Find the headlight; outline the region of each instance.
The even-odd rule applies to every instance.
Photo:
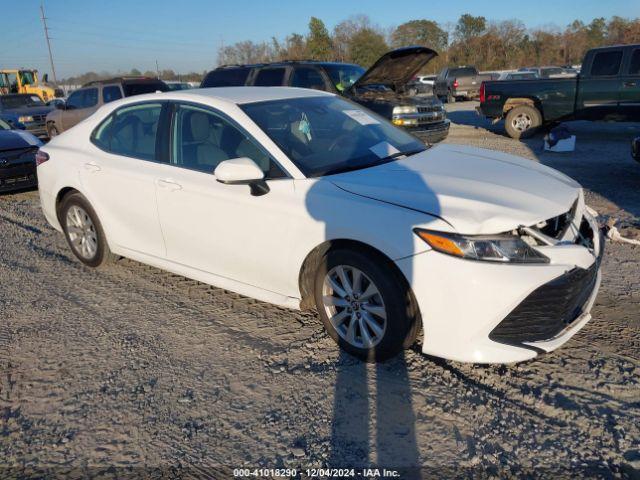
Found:
[[[20,116],[18,119],[19,122],[22,123],[31,122],[33,121],[33,117],[31,116]]]
[[[413,231],[423,240],[435,250],[443,253],[465,259],[503,263],[549,263],[549,258],[534,249],[518,237],[511,235],[481,236],[467,236],[437,232],[419,229]]]
[[[396,106],[395,108],[394,106],[392,113],[393,115],[418,113],[418,111],[416,106]]]

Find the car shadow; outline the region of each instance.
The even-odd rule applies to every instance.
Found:
[[[334,468],[356,467],[371,468],[393,468],[402,474],[403,479],[420,478],[421,457],[416,440],[416,419],[412,403],[411,385],[404,352],[382,363],[370,364],[356,359],[341,349],[334,392],[334,406],[331,435],[331,449],[328,466]],[[403,215],[403,210],[379,201],[338,190],[333,175],[318,180],[312,179],[301,182],[313,182],[306,195],[307,210],[314,219],[324,224],[325,241],[354,240],[348,232],[354,232],[353,210],[360,203],[358,213],[362,221],[368,221],[380,231],[395,227],[393,220],[385,220],[390,214]],[[430,214],[437,216],[441,213],[439,201],[434,192],[421,175],[404,163],[409,160],[401,158],[376,168],[390,167],[372,180],[382,182],[381,189],[402,191],[408,184],[421,192],[421,202],[430,205]],[[398,252],[405,252],[398,259],[414,252],[415,233],[408,227],[399,234],[394,234],[393,243]],[[415,269],[412,258],[402,269],[408,284],[412,284]],[[428,223],[436,218],[422,213],[421,222]],[[381,208],[390,208],[394,211],[382,212]],[[379,261],[384,261],[383,257],[371,257]],[[395,177],[395,185],[388,177]],[[357,228],[362,229],[362,223],[357,223]]]

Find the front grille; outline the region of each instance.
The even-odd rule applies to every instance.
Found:
[[[546,340],[553,338],[579,317],[582,313],[584,307],[595,287],[599,262],[595,262],[589,269],[576,268],[536,289],[522,302],[499,324],[489,333],[489,338],[497,342],[510,344]]]
[[[44,123],[46,119],[46,115],[32,115],[34,124],[35,123]]]
[[[426,113],[441,112],[442,110],[443,109],[439,106],[418,106],[417,109],[418,113]]]

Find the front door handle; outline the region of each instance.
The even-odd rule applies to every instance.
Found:
[[[88,162],[90,163],[85,163],[84,166],[85,170],[86,170],[93,173],[101,170],[101,167],[97,164],[94,162]]]
[[[626,87],[633,87],[637,86],[637,82],[635,81],[625,81],[624,83],[623,81],[623,86]]]
[[[159,187],[167,189],[171,191],[180,190],[182,189],[182,185],[181,185],[172,179],[166,178],[168,179],[158,179],[156,183]]]

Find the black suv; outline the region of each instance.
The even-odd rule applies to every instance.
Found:
[[[206,75],[201,84],[201,88],[236,86],[287,86],[322,90],[340,94],[366,107],[391,121],[396,125],[404,127],[425,142],[432,143],[442,140],[448,135],[449,123],[442,103],[435,96],[410,96],[405,92],[406,86],[420,69],[438,54],[434,51],[424,47],[406,47],[391,51],[384,55],[367,71],[357,65],[342,63],[299,60],[260,64],[220,66]]]

